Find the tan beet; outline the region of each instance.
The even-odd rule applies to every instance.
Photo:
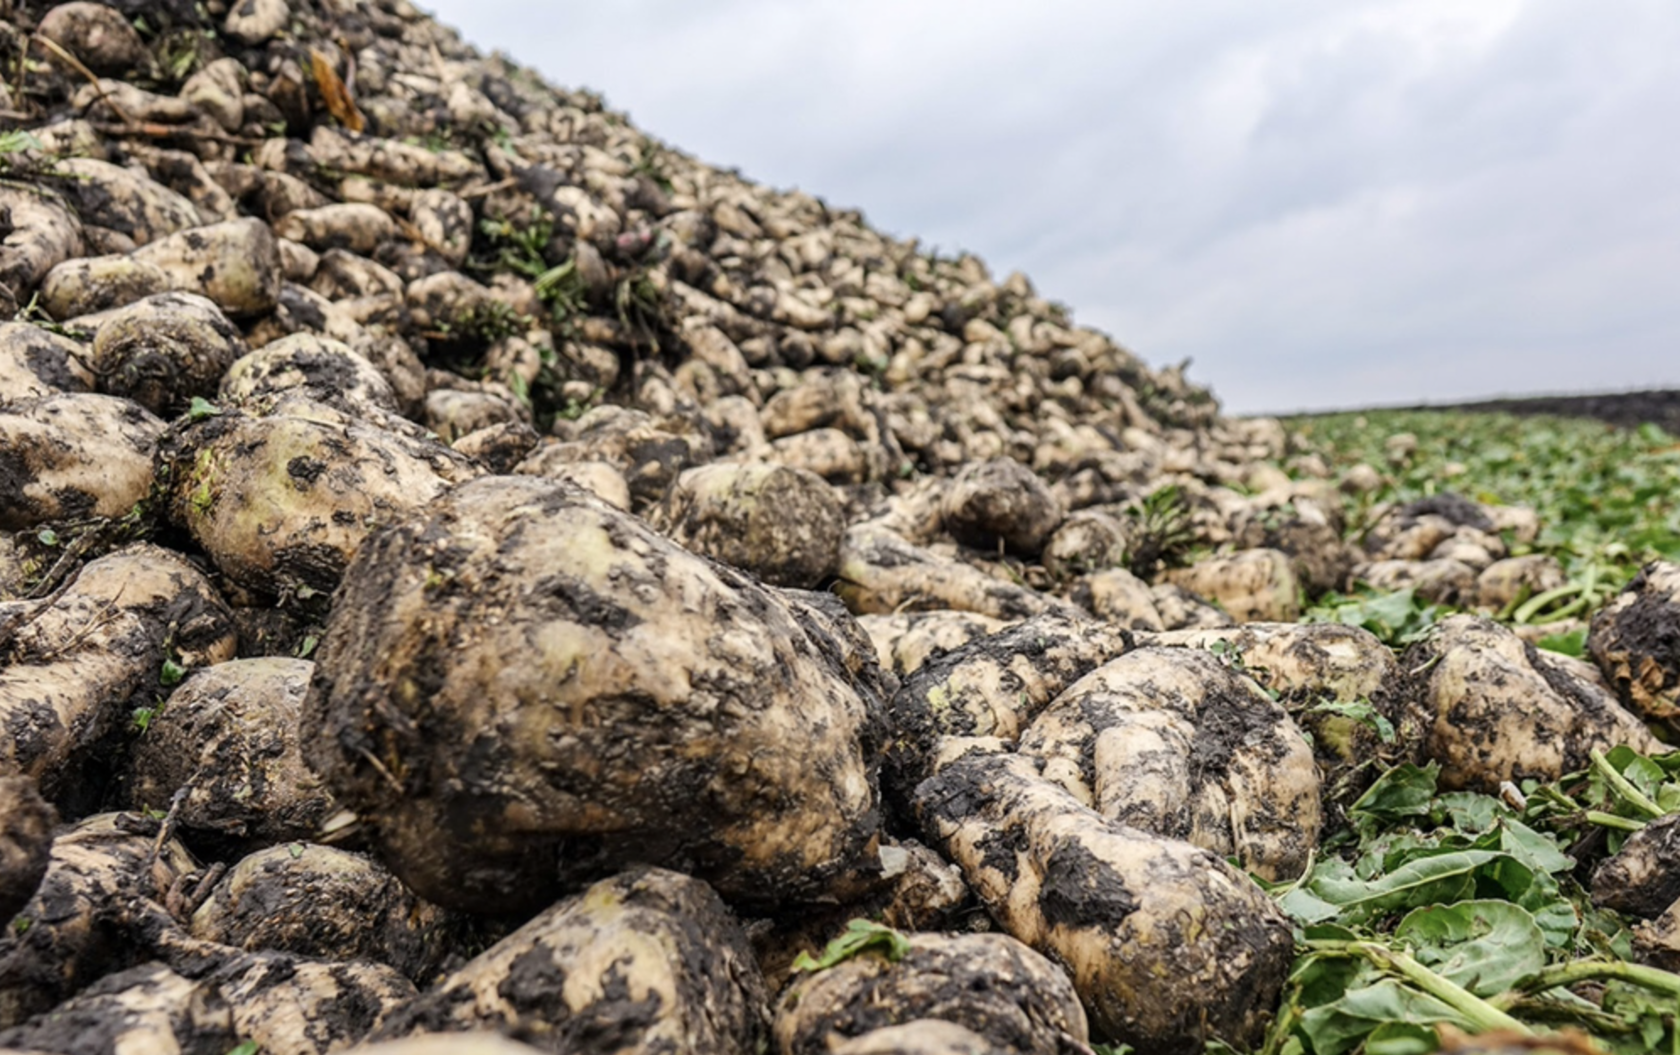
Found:
[[[54,267],[42,280],[40,291],[40,306],[53,318],[63,320],[125,306],[172,288],[170,278],[161,268],[130,255],[108,255],[67,260]]]
[[[1042,560],[1047,571],[1057,578],[1070,578],[1116,568],[1125,561],[1127,541],[1125,525],[1114,517],[1099,511],[1085,510],[1070,515],[1058,526],[1045,545]]]
[[[365,856],[306,842],[281,844],[243,858],[226,874],[190,919],[191,933],[197,938],[251,951],[276,950],[318,959],[371,961],[389,965],[410,978],[426,981],[449,950],[451,940],[463,937],[444,911],[414,896],[385,868]]]
[[[118,517],[125,514],[148,493],[153,480],[152,455],[164,424],[131,400],[89,393],[62,393],[0,405],[0,529],[20,529],[58,519],[88,516]]]
[[[1073,605],[926,549],[872,523],[848,528],[843,542],[837,592],[857,615],[956,609],[1004,620],[1020,619],[1047,613],[1077,613]]]
[[[1150,595],[1161,623],[1168,631],[1223,628],[1237,625],[1230,615],[1182,586],[1170,583],[1162,583],[1150,587]]]
[[[505,475],[513,473],[514,469],[540,442],[540,436],[528,422],[515,420],[488,425],[459,437],[451,443],[452,449],[471,458],[492,473]]]
[[[930,659],[905,679],[889,706],[893,732],[882,784],[895,808],[902,809],[919,782],[925,778],[940,737],[986,735],[1012,744],[1042,710],[1080,677],[1134,647],[1129,631],[1109,625],[1048,614],[1015,625]]]
[[[166,514],[205,547],[221,572],[242,585],[272,595],[330,591],[368,532],[425,505],[456,482],[472,478],[480,470],[439,443],[364,425],[325,405],[295,395],[281,400],[264,417],[231,410],[197,421],[179,420],[160,447],[159,458],[175,467],[169,481]]]
[[[1097,617],[1135,630],[1162,631],[1165,624],[1149,586],[1126,568],[1114,567],[1083,576],[1075,583],[1071,592],[1072,599]]]
[[[928,838],[960,865],[969,884],[1006,932],[1068,967],[1090,1021],[1092,1037],[1171,1055],[1202,1051],[1206,1039],[1219,1038],[1239,1047],[1256,1043],[1263,1032],[1293,956],[1289,920],[1253,882],[1209,852],[1108,821],[1041,776],[1031,758],[1009,753],[996,741],[957,739],[944,744],[933,775],[916,790],[916,813]]]
[[[94,387],[95,379],[87,364],[88,350],[77,342],[26,323],[0,322],[0,405],[66,392],[88,392]]]
[[[1226,556],[1207,559],[1187,568],[1167,571],[1163,578],[1168,583],[1180,586],[1215,602],[1237,622],[1263,621],[1268,622],[1293,621],[1300,612],[1299,584],[1288,556],[1280,551],[1268,549],[1251,549]]]
[[[133,171],[95,158],[71,157],[58,161],[56,171],[67,178],[59,184],[65,196],[74,206],[84,225],[92,225],[112,233],[116,238],[107,241],[104,252],[126,252],[174,232],[199,225],[202,219],[190,201],[159,183]]]
[[[1672,905],[1680,901],[1680,814],[1670,814],[1650,821],[1629,836],[1617,853],[1600,863],[1593,873],[1591,885],[1594,904],[1646,919],[1656,918]]]
[[[206,998],[205,986],[184,977],[160,963],[148,963],[108,975],[53,1009],[26,1022],[0,1031],[0,1048],[8,1052],[52,1053],[66,1055],[125,1055],[129,1052],[170,1051],[228,1051],[240,1041],[232,1012],[222,1001]]]
[[[632,499],[628,484],[620,471],[608,462],[589,460],[571,461],[567,452],[547,453],[555,447],[538,445],[513,467],[512,472],[523,475],[533,475],[573,484],[593,494],[615,508],[625,511],[630,511]]]
[[[299,394],[357,417],[371,416],[372,411],[398,412],[397,401],[391,386],[373,364],[340,341],[301,332],[273,341],[235,361],[223,376],[217,394],[217,402],[225,406],[245,407],[261,413],[271,409],[289,394]]]
[[[1633,929],[1633,946],[1636,957],[1642,962],[1666,971],[1674,972],[1680,969],[1680,900],[1676,900],[1656,919],[1636,925]]]
[[[521,477],[494,477],[460,486],[419,514],[371,537],[359,552],[337,597],[304,718],[308,757],[339,799],[373,825],[380,852],[404,881],[428,899],[478,912],[508,913],[552,899],[562,881],[620,861],[680,862],[739,903],[770,906],[853,892],[878,874],[873,770],[880,741],[880,687],[868,648],[837,637],[834,618],[689,553],[574,487]]]
[[[1315,853],[1321,816],[1319,779],[1310,746],[1283,709],[1249,679],[1202,651],[1142,648],[1103,664],[1066,689],[1022,731],[1018,751],[1041,761],[1041,773],[1105,816],[1151,833],[1184,840],[1225,857],[1235,856],[1245,869],[1274,881],[1297,878]]]
[[[1536,596],[1564,585],[1566,580],[1561,566],[1555,558],[1548,555],[1530,555],[1499,560],[1485,567],[1478,576],[1475,591],[1476,603],[1483,608],[1500,610],[1522,598]]]
[[[135,251],[134,260],[154,266],[168,277],[170,288],[194,293],[209,299],[230,316],[237,318],[261,315],[275,308],[281,284],[281,262],[276,240],[266,223],[248,217],[184,230],[156,240]]]
[[[1417,755],[1422,730],[1400,715],[1395,696],[1400,687],[1400,672],[1392,651],[1367,630],[1335,624],[1250,623],[1238,628],[1186,630],[1151,637],[1150,644],[1199,648],[1213,651],[1279,697],[1301,729],[1310,734],[1313,750],[1324,776],[1323,799],[1327,807],[1348,806],[1382,769]],[[1331,703],[1371,708],[1368,715],[1348,714]],[[1395,728],[1393,738],[1387,740],[1379,733],[1378,716]]]
[[[113,311],[100,325],[91,345],[93,368],[105,393],[129,397],[159,416],[171,417],[186,409],[193,397],[211,397],[225,372],[246,351],[240,333],[213,303],[197,294],[174,292],[154,295]]]
[[[882,667],[901,677],[913,673],[938,654],[964,646],[977,639],[1004,629],[1007,624],[993,618],[965,612],[937,611],[933,612],[859,616],[858,623],[870,635]]]
[[[664,429],[644,412],[609,406],[590,411],[577,421],[575,435],[569,440],[538,448],[516,469],[518,473],[545,476],[555,472],[553,466],[573,462],[604,462],[619,471],[628,487],[633,508],[642,509],[662,499],[681,471],[709,457],[709,445],[701,436]]]
[[[291,211],[274,223],[273,235],[301,243],[317,251],[340,249],[363,255],[369,254],[396,233],[395,223],[385,211],[374,205],[363,203],[334,203],[313,208]]]
[[[247,73],[237,59],[225,57],[208,62],[185,80],[181,86],[180,97],[213,119],[227,132],[236,133],[244,122],[245,112],[242,87]]]
[[[530,416],[523,413],[510,392],[505,396],[494,392],[461,388],[434,388],[426,397],[423,414],[425,426],[448,444],[471,433],[493,426],[522,423]]]
[[[222,968],[215,980],[215,995],[229,1007],[236,1034],[256,1042],[262,1052],[272,1055],[327,1055],[365,1038],[383,1023],[400,1013],[418,997],[413,985],[393,968],[362,962],[317,963],[277,954],[259,954]]]
[[[0,207],[8,214],[10,229],[0,241],[0,287],[8,290],[19,308],[27,301],[27,293],[56,265],[82,253],[84,245],[82,226],[75,211],[60,197],[43,189],[0,184]]]
[[[689,550],[751,572],[769,584],[813,589],[832,577],[838,568],[844,523],[840,499],[832,487],[814,474],[774,465],[716,463],[687,471],[678,477],[661,516],[672,538]]]
[[[1593,616],[1587,644],[1591,655],[1605,673],[1622,701],[1647,720],[1664,724],[1672,730],[1680,730],[1680,566],[1663,560],[1646,565],[1612,602]]]
[[[1642,753],[1661,752],[1660,742],[1606,690],[1572,674],[1508,630],[1488,620],[1460,615],[1441,621],[1434,636],[1410,648],[1401,661],[1402,669],[1415,672],[1405,688],[1406,709],[1424,732],[1426,756],[1442,765],[1440,780],[1443,788],[1494,791],[1500,782],[1532,777],[1546,782],[1589,765],[1589,752],[1625,744]]]
[[[1086,1017],[1067,975],[1056,964],[1004,934],[943,935],[917,934],[908,937],[909,949],[896,963],[878,951],[864,952],[829,969],[799,976],[781,995],[773,1027],[776,1050],[783,1055],[822,1055],[847,1040],[912,1021],[939,1020],[963,1026],[1003,1050],[1040,1055],[1056,1055],[1088,1040]]]
[[[49,797],[96,795],[108,773],[84,772],[84,767],[102,766],[97,756],[104,736],[128,723],[133,707],[153,707],[166,694],[160,678],[165,660],[188,669],[232,658],[234,641],[228,609],[200,572],[177,555],[150,544],[136,544],[85,565],[63,593],[38,604],[0,647],[8,663],[0,672],[0,717],[14,734],[0,741],[0,773],[34,776]]]
[[[813,473],[834,484],[853,484],[863,482],[869,475],[868,458],[856,440],[837,429],[824,428],[785,437],[774,441],[764,455],[767,459],[788,467]]]
[[[128,801],[133,809],[173,809],[176,822],[186,831],[250,846],[311,838],[334,807],[330,796],[302,762],[297,721],[313,667],[310,661],[273,657],[231,660],[195,672],[170,694],[166,705],[152,717],[130,758]]]
[[[1477,577],[1475,570],[1458,560],[1445,558],[1425,560],[1385,560],[1357,566],[1351,574],[1354,579],[1362,581],[1375,590],[1388,592],[1411,588],[1420,598],[1433,602],[1457,605],[1474,599]]]
[[[119,11],[106,5],[78,0],[53,7],[39,23],[38,33],[63,47],[97,74],[120,74],[141,63],[146,56],[145,46],[140,36]]]
[[[985,550],[1004,548],[1026,555],[1037,555],[1063,518],[1063,511],[1052,493],[1031,470],[1010,459],[997,459],[964,469],[953,481],[943,503],[944,528],[961,543]]]
[[[177,880],[193,871],[193,862],[176,841],[166,841],[154,858],[155,835],[126,830],[117,814],[101,814],[86,819],[56,836],[48,866],[37,890],[9,925],[0,930],[0,1027],[16,1027],[33,1015],[43,1012],[109,972],[129,966],[135,952],[101,914],[130,897],[161,898]]]
[[[377,1034],[382,1038],[491,1029],[545,1051],[647,1053],[676,1051],[721,1055],[753,1050],[764,1040],[763,984],[739,926],[710,889],[697,880],[659,869],[640,869],[600,883],[552,907],[437,984],[429,993],[398,1011]]]
[[[465,262],[473,237],[474,219],[471,207],[459,196],[439,188],[427,188],[416,193],[409,205],[409,217],[422,241],[452,267],[458,267]]]

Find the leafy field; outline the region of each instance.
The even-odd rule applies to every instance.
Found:
[[[1282,1009],[1262,1051],[1271,1053],[1405,1055],[1434,1051],[1452,1030],[1522,1034],[1573,1029],[1607,1052],[1680,1052],[1680,976],[1634,962],[1636,919],[1592,904],[1592,870],[1636,831],[1680,809],[1680,752],[1648,759],[1620,747],[1554,784],[1507,787],[1501,796],[1439,790],[1434,767],[1402,766],[1383,775],[1349,810],[1349,826],[1328,839],[1304,877],[1271,890],[1297,923],[1297,959]],[[1408,412],[1320,417],[1290,421],[1338,470],[1365,461],[1389,477],[1383,490],[1349,504],[1350,531],[1359,535],[1383,502],[1415,499],[1450,490],[1487,503],[1528,505],[1538,511],[1544,530],[1525,551],[1552,554],[1563,564],[1569,584],[1500,613],[1506,621],[1587,617],[1652,557],[1680,558],[1680,444],[1656,427],[1621,432],[1593,422],[1547,418]],[[1397,647],[1421,635],[1447,610],[1400,594],[1324,598],[1307,618],[1364,624]],[[1418,441],[1409,458],[1391,460],[1387,441],[1408,432]],[[1579,635],[1543,645],[1579,655]]]
[[[1535,624],[1588,615],[1622,587],[1645,561],[1661,557],[1680,561],[1680,441],[1652,425],[1626,431],[1583,419],[1412,411],[1344,414],[1298,419],[1286,423],[1322,452],[1337,472],[1363,462],[1384,472],[1386,487],[1360,501],[1349,501],[1350,531],[1359,536],[1383,503],[1415,500],[1451,490],[1484,503],[1531,506],[1539,515],[1542,532],[1532,545],[1512,544],[1511,556],[1541,552],[1556,557],[1568,576],[1568,585],[1547,598],[1528,598],[1504,615]],[[1366,597],[1324,598],[1309,618],[1362,622],[1384,639],[1402,642],[1442,612],[1407,597]],[[1392,463],[1386,444],[1400,433],[1416,437],[1417,447],[1403,463]],[[1561,651],[1580,655],[1579,638],[1547,643]]]

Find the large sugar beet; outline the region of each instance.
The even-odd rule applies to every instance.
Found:
[[[1505,627],[1474,616],[1454,616],[1439,623],[1437,634],[1409,649],[1401,664],[1411,673],[1411,684],[1405,689],[1407,717],[1423,730],[1425,754],[1442,766],[1440,780],[1443,788],[1493,790],[1501,783],[1530,777],[1548,781],[1588,765],[1590,752],[1626,744],[1643,753],[1662,752],[1662,744],[1604,688],[1571,673],[1565,664],[1548,659]]]
[[[662,869],[639,869],[605,881],[555,905],[441,981],[431,991],[392,1016],[376,1035],[394,1037],[491,1029],[545,1051],[575,1055],[654,1055],[665,1052],[720,1055],[764,1050],[764,986],[740,926],[705,883]]]
[[[1089,671],[1134,647],[1132,633],[1115,625],[1046,614],[977,639],[934,658],[906,678],[889,703],[893,734],[883,775],[884,789],[894,809],[901,809],[917,784],[927,776],[931,754],[941,736],[995,736],[1011,744],[1043,708]]]
[[[184,559],[151,544],[138,544],[89,563],[51,603],[40,602],[0,646],[0,723],[9,734],[0,741],[0,775],[24,775],[38,779],[47,797],[97,803],[103,777],[99,755],[107,735],[128,719],[133,706],[152,706],[168,692],[159,679],[165,659],[190,668],[230,659],[235,645],[230,613],[203,575]]]
[[[1594,616],[1588,641],[1589,649],[1625,703],[1649,720],[1662,723],[1680,733],[1680,566],[1664,560],[1647,564],[1612,603]]]
[[[107,976],[59,1006],[20,1025],[0,1031],[0,1051],[74,1055],[123,1055],[158,1052],[226,1052],[239,1042],[230,1009],[219,1000],[207,999],[203,987],[158,963],[149,963]]]
[[[1421,734],[1415,721],[1400,721],[1394,693],[1401,677],[1392,651],[1366,629],[1336,624],[1247,623],[1241,627],[1176,631],[1150,638],[1150,644],[1214,650],[1278,698],[1309,738],[1324,776],[1322,798],[1332,819],[1359,796],[1378,772],[1415,754]],[[1396,726],[1390,736],[1378,716]]]
[[[81,392],[44,395],[0,407],[0,530],[19,530],[61,517],[122,516],[146,494],[153,480],[152,453],[164,424],[138,404],[123,398]]]
[[[1022,734],[1019,751],[1042,761],[1044,774],[1105,816],[1156,834],[1179,838],[1224,856],[1235,855],[1244,867],[1270,880],[1293,878],[1307,866],[1316,847],[1321,814],[1319,781],[1310,746],[1287,714],[1250,679],[1226,667],[1207,652],[1144,647],[1097,668],[1062,693]]]
[[[1087,1018],[1068,978],[1057,966],[1009,936],[1000,934],[939,935],[919,933],[909,938],[909,950],[895,962],[878,953],[866,953],[796,981],[781,996],[774,1026],[775,1047],[783,1055],[823,1055],[845,1040],[917,1021],[942,1020],[968,1028],[1002,1049],[1035,1055],[1055,1055],[1075,1049],[1087,1040]]]
[[[415,897],[387,870],[365,856],[314,844],[292,843],[268,848],[245,858],[232,868],[193,915],[189,924],[194,937],[252,951],[267,949],[322,959],[371,961],[388,964],[411,978],[427,979],[444,955],[446,941],[460,937],[446,912]]]
[[[173,292],[158,294],[115,310],[99,327],[91,345],[92,361],[103,391],[135,400],[152,412],[168,418],[186,409],[192,397],[210,397],[226,369],[246,351],[239,331],[211,301],[196,294]]]
[[[725,897],[760,908],[850,893],[877,872],[875,762],[881,740],[879,676],[867,645],[835,632],[834,617],[689,553],[577,487],[524,477],[495,477],[462,485],[420,515],[370,537],[352,563],[336,600],[303,718],[307,756],[342,802],[364,815],[392,869],[424,897],[474,912],[507,913],[546,905],[566,883],[628,861],[676,865],[715,882]]]
[[[86,392],[92,389],[97,380],[85,363],[88,351],[76,342],[30,324],[18,322],[0,322],[0,405],[65,392]]]
[[[815,589],[838,568],[844,521],[837,491],[814,474],[776,464],[712,464],[684,472],[675,483],[665,511],[672,537],[689,549],[749,571],[773,585]]]
[[[127,831],[121,814],[101,814],[87,819],[59,835],[52,845],[49,863],[38,890],[0,935],[0,1027],[12,1027],[49,1008],[107,973],[132,965],[136,952],[107,914],[129,897],[156,898],[192,869],[192,862],[183,847],[171,840],[155,847],[155,836]]]
[[[1107,820],[1040,775],[1034,759],[1009,753],[996,740],[946,740],[935,773],[917,789],[916,808],[926,835],[960,865],[971,887],[1006,931],[1067,968],[1088,1013],[1093,1036],[1168,1055],[1203,1051],[1204,1040],[1217,1036],[1239,1047],[1257,1043],[1291,963],[1292,943],[1288,919],[1252,881],[1208,851]]]
[[[171,520],[193,536],[231,580],[260,593],[285,596],[301,589],[328,592],[370,529],[405,516],[456,483],[479,472],[466,458],[435,442],[378,428],[306,397],[285,398],[264,416],[229,410],[200,420],[180,419],[159,445],[159,463],[170,468],[167,512]]]
[[[333,806],[319,779],[303,765],[296,722],[314,664],[283,656],[232,660],[195,673],[170,695],[167,706],[156,714],[130,756],[129,805],[136,810],[173,808],[176,821],[187,832],[257,845],[312,837]]]

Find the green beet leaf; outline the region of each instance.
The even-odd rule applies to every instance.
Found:
[[[1507,889],[1516,884],[1525,890],[1532,881],[1532,871],[1505,853],[1484,850],[1450,852],[1412,859],[1391,872],[1369,880],[1340,878],[1328,875],[1315,878],[1309,886],[1312,894],[1342,909],[1345,921],[1357,922],[1385,912],[1438,903],[1459,901],[1476,895],[1479,884],[1488,881]]]
[[[1302,1014],[1299,1028],[1308,1040],[1314,1055],[1341,1055],[1356,1048],[1373,1031],[1394,1023],[1404,1023],[1416,1026],[1447,1021],[1462,1028],[1471,1028],[1471,1023],[1443,1001],[1387,977],[1372,984],[1349,990],[1334,1002],[1310,1008]]]
[[[1546,962],[1545,939],[1537,922],[1526,909],[1505,900],[1473,900],[1418,908],[1405,917],[1394,932],[1396,938],[1411,947],[1413,957],[1436,972],[1479,996],[1493,996],[1512,988],[1519,982],[1539,972]]]

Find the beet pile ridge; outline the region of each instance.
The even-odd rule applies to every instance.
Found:
[[[464,1052],[1086,1052],[1094,1042],[1168,1053],[1258,1046],[1290,996],[1301,914],[1334,895],[1313,864],[1389,766],[1471,793],[1566,776],[1622,749],[1657,754],[1680,706],[1680,570],[1655,564],[1591,622],[1592,664],[1544,652],[1492,617],[1562,585],[1550,557],[1510,553],[1540,529],[1530,511],[1448,498],[1364,510],[1355,544],[1344,511],[1384,485],[1368,464],[1336,477],[1276,421],[1223,419],[1210,394],[1071,321],[1018,274],[995,282],[975,257],[939,258],[803,193],[770,191],[646,137],[588,93],[557,91],[502,58],[483,58],[403,0],[0,3],[0,474],[0,874],[10,916],[0,936],[0,1049],[50,1052],[138,1050]],[[1638,936],[1649,963],[1674,962],[1674,825],[1650,815],[1592,892],[1607,908],[1656,918]],[[1361,580],[1466,609],[1402,656],[1362,628],[1295,623],[1307,601]]]

